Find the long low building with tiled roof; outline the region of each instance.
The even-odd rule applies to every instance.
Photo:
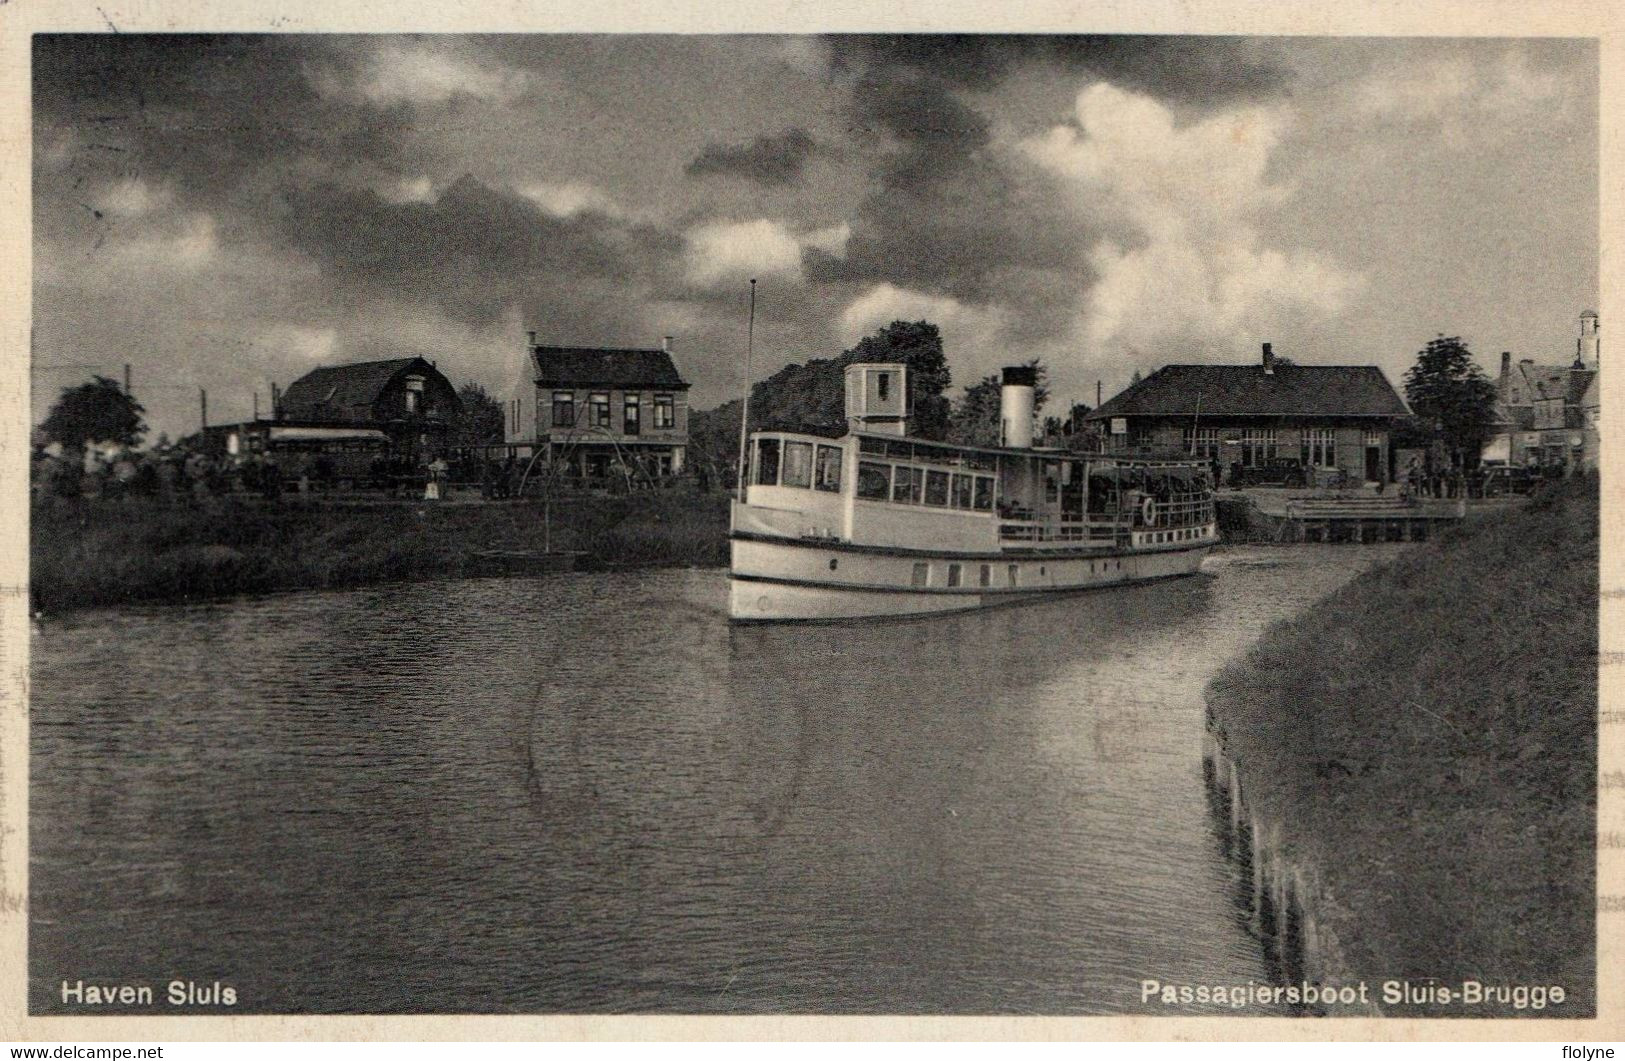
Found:
[[[1253,365],[1168,364],[1104,403],[1086,418],[1102,427],[1108,452],[1147,455],[1193,455],[1216,461],[1223,467],[1253,467],[1288,457],[1311,469],[1341,471],[1349,481],[1389,482],[1395,475],[1390,437],[1394,424],[1410,412],[1379,366],[1303,365],[1276,358],[1266,342],[1261,361]]]

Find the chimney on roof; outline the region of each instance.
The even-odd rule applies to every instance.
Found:
[[[673,337],[669,335],[662,337],[662,351],[667,354],[671,353]]]
[[[1578,360],[1583,367],[1600,368],[1600,341],[1598,333],[1599,318],[1596,312],[1588,310],[1581,315],[1581,333],[1578,343]]]
[[[529,345],[532,347],[536,346],[537,340],[537,333],[533,330],[527,332]]]
[[[1270,341],[1262,343],[1262,364],[1265,374],[1273,374],[1274,368],[1275,358]]]
[[[1501,375],[1504,379],[1510,374],[1511,366],[1511,355],[1510,351],[1503,351],[1501,355]]]

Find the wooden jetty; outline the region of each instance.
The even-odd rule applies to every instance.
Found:
[[[1466,503],[1464,499],[1409,499],[1376,495],[1308,496],[1288,497],[1278,516],[1259,505],[1262,514],[1277,521],[1276,540],[1296,542],[1383,542],[1425,540],[1441,525],[1458,522],[1465,517]]]

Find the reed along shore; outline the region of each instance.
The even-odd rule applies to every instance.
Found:
[[[251,495],[161,502],[151,498],[38,500],[32,506],[30,544],[32,608],[48,613],[76,608],[142,602],[192,601],[237,594],[313,588],[338,588],[393,581],[462,577],[481,571],[477,554],[486,551],[542,551],[547,540],[542,501],[459,503],[285,497],[273,503]],[[727,494],[653,490],[621,496],[584,494],[555,498],[551,506],[551,549],[579,551],[581,568],[636,566],[719,566],[727,563]]]
[[[1567,1001],[1539,1012],[1509,1003],[1487,1008],[1402,1003],[1382,1007],[1392,1015],[1581,1017],[1595,1008],[1595,871],[1599,520],[1597,480],[1594,475],[1561,483],[1498,518],[1470,523],[1351,582],[1298,618],[1271,628],[1248,654],[1219,673],[1208,687],[1209,724],[1235,771],[1248,813],[1276,843],[1270,857],[1316,883],[1303,898],[1309,912],[1340,944],[1335,964],[1375,986],[1387,981],[1563,986]]]

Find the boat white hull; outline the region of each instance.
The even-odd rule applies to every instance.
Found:
[[[730,618],[737,622],[786,622],[919,616],[1012,603],[1045,595],[1124,585],[1195,573],[1217,539],[1216,531],[1192,542],[1128,552],[1057,551],[1004,555],[936,553],[857,548],[839,543],[736,536],[731,543]]]

